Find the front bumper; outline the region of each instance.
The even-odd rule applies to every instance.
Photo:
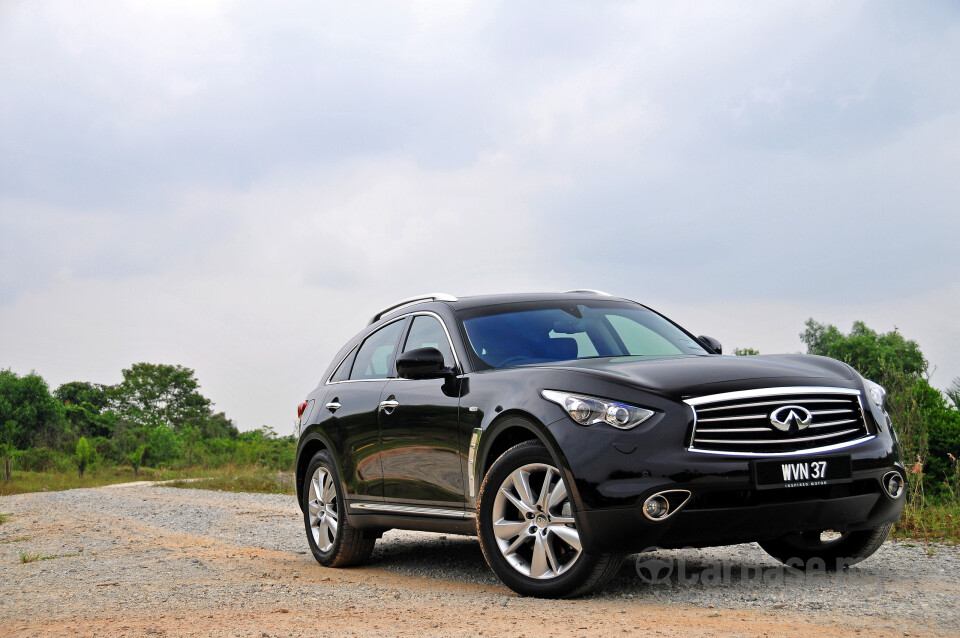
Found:
[[[903,509],[906,498],[891,499],[883,493],[877,480],[830,486],[828,492],[812,487],[813,493],[803,495],[793,490],[788,500],[777,501],[768,494],[756,504],[748,501],[758,493],[745,492],[713,493],[709,499],[694,497],[674,515],[664,521],[652,521],[645,517],[640,507],[603,509],[579,512],[578,523],[584,543],[591,551],[639,551],[653,547],[669,548],[714,546],[766,540],[801,531],[831,529],[844,531],[871,528],[896,521]],[[711,500],[721,503],[726,496],[730,503],[710,508]]]
[[[588,551],[638,551],[652,547],[700,547],[766,540],[801,531],[831,529],[844,531],[870,528],[897,521],[903,509],[906,497],[890,498],[884,490],[880,479],[894,469],[906,477],[896,443],[887,428],[876,429],[874,438],[837,452],[851,457],[851,481],[806,487],[757,490],[751,464],[756,459],[690,452],[683,444],[682,435],[686,428],[655,427],[645,432],[605,432],[599,429],[588,430],[560,420],[549,427],[565,456],[568,484],[572,484],[581,539]],[[653,521],[643,515],[642,504],[650,496],[663,490],[688,490],[692,495],[681,508],[665,520]],[[797,454],[796,461],[811,457]],[[786,462],[795,457],[777,457]]]

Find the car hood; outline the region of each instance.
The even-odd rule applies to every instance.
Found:
[[[619,383],[625,383],[665,396],[678,398],[740,390],[793,385],[855,387],[856,373],[848,366],[829,357],[799,355],[760,355],[750,356],[684,355],[669,357],[626,357],[596,358],[555,363],[551,367],[581,372]]]

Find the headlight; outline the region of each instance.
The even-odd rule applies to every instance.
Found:
[[[876,383],[866,379],[864,379],[864,384],[871,401],[882,411],[884,407],[885,398],[887,393],[883,387]]]
[[[620,429],[631,429],[653,416],[654,412],[647,409],[632,406],[605,399],[551,390],[544,390],[540,393],[546,399],[562,406],[574,421],[585,426],[603,422]]]

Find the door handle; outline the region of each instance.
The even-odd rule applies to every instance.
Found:
[[[334,412],[342,407],[341,403],[337,402],[339,401],[335,399],[324,406],[332,412]]]
[[[399,406],[399,402],[392,399],[388,399],[380,402],[379,406],[386,414],[390,414],[395,408]]]

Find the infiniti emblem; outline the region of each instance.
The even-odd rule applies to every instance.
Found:
[[[769,417],[770,422],[773,428],[782,432],[787,432],[795,428],[797,432],[805,429],[811,424],[813,417],[810,411],[805,408],[795,405],[787,405],[779,408],[772,412]]]

